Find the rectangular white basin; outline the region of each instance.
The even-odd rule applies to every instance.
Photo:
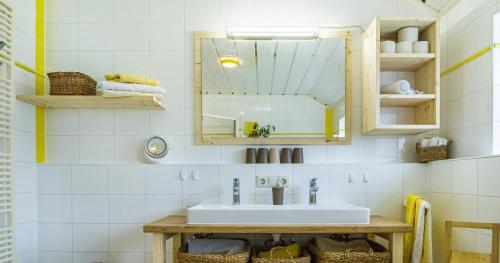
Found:
[[[187,224],[276,224],[280,225],[287,224],[302,224],[306,225],[327,224],[370,224],[370,209],[344,203],[337,203],[329,206],[313,205],[256,205],[252,204],[248,205],[197,205],[187,209]]]

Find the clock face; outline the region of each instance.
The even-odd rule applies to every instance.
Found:
[[[160,158],[164,156],[168,153],[168,146],[166,142],[163,138],[157,137],[151,137],[146,143],[145,147],[146,153],[150,156],[154,158]]]

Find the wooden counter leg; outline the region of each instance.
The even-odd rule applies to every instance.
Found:
[[[389,236],[389,244],[392,256],[392,263],[402,263],[403,261],[403,233],[391,233]]]
[[[180,247],[181,247],[182,241],[182,234],[176,234],[172,236],[172,261],[173,263],[177,263],[177,259],[176,254]]]
[[[165,234],[161,233],[153,233],[153,245],[152,249],[153,263],[165,263],[166,257],[166,238]]]

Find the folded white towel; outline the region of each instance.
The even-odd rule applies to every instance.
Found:
[[[411,91],[410,83],[406,80],[399,80],[390,83],[386,85],[382,86],[380,90],[381,94],[409,94],[413,91]]]
[[[99,81],[97,85],[97,89],[100,90],[104,90],[125,91],[139,92],[148,93],[156,93],[163,94],[165,93],[165,89],[161,87],[144,85],[127,83],[123,83],[110,81]]]

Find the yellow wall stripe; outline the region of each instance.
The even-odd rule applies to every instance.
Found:
[[[333,110],[332,108],[327,106],[326,108],[325,106],[325,137],[329,137],[327,138],[333,137],[334,132],[333,127]]]
[[[496,43],[496,44],[491,45],[484,48],[480,50],[474,54],[463,60],[454,65],[441,73],[441,77],[448,75],[457,70],[477,59],[493,50],[493,48],[498,48],[500,47],[500,43]]]
[[[37,95],[44,95],[45,91],[45,82],[44,75],[40,76],[39,72],[45,72],[45,0],[36,0],[36,31],[35,70],[36,74],[35,93]],[[41,163],[45,162],[45,111],[43,108],[36,106],[36,159],[37,163]]]

